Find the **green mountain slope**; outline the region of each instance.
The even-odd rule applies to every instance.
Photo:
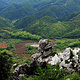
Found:
[[[49,16],[54,18],[58,18],[63,16],[66,15],[67,15],[74,12],[80,11],[80,0],[74,1],[76,0],[63,0],[65,1],[61,0],[28,0],[24,1],[21,3],[15,5],[18,5],[23,6],[19,8],[15,8],[15,11],[13,7],[14,7],[16,6],[12,4],[11,3],[12,7],[11,12],[10,10],[9,12],[10,9],[8,8],[11,8],[11,6],[9,6],[4,9],[0,12],[0,16],[1,15],[8,18],[14,20],[12,19],[17,19],[27,16],[31,15],[35,15],[37,17],[41,18],[45,16]]]
[[[9,19],[6,19],[2,17],[0,17],[0,38],[4,38],[5,39],[10,38],[23,39],[34,40],[38,40],[42,38],[41,36],[31,34],[28,32],[17,29],[15,29],[15,28]]]
[[[62,17],[57,19],[59,21],[75,21],[80,20],[80,11],[78,12],[72,13],[68,15],[66,15]]]
[[[18,20],[14,23],[15,27],[19,29],[24,28],[30,24],[32,22],[38,19],[39,18],[35,16],[37,15],[30,15],[32,16],[27,16],[22,18]]]
[[[16,27],[19,28],[24,28],[25,27],[32,22],[41,18],[45,16],[49,16],[58,20],[59,21],[68,21],[79,14],[80,12],[75,12],[80,10],[79,7],[80,9],[79,5],[80,6],[79,2],[80,4],[80,1],[78,0],[77,1],[76,3],[74,0],[63,0],[65,1],[61,0],[50,0],[48,3],[48,0],[45,4],[45,2],[39,3],[35,3],[37,4],[33,5],[34,10],[35,9],[34,13],[35,12],[33,16],[33,14],[29,16],[25,16],[25,17],[18,20],[15,24]]]
[[[14,3],[19,3],[27,0],[2,0],[9,4]]]
[[[53,0],[2,0],[10,4],[12,3],[24,3],[26,2],[30,4],[36,4],[36,3],[48,2]],[[54,1],[54,0],[53,1]]]
[[[75,21],[80,20],[80,11],[79,14],[72,18],[71,21]]]
[[[80,4],[79,5],[80,1],[78,0],[77,1],[73,0],[63,0],[65,1],[59,0],[54,1],[56,2],[53,1],[49,3],[39,7],[38,5],[38,11],[40,11],[35,14],[38,15],[41,17],[45,16],[43,15],[52,17],[56,18],[61,17],[64,15],[66,15],[80,10],[80,6],[79,8]]]
[[[48,17],[44,17],[40,19],[35,21],[29,25],[25,28],[23,29],[33,34],[36,34],[41,36],[45,38],[57,38],[66,37],[66,34],[70,33],[75,30],[79,28],[80,28],[80,21],[78,20],[79,21],[75,21],[61,22],[60,21],[56,22],[56,21],[51,19]]]
[[[0,17],[0,28],[7,27],[15,27],[9,22],[12,22],[8,19],[6,19],[2,17]]]
[[[6,18],[13,20],[14,19],[18,19],[23,17],[27,15],[27,16],[33,14],[34,10],[31,5],[30,5],[26,3],[25,5],[13,3],[13,4],[10,5],[5,8],[1,11],[0,10],[0,15]]]
[[[57,19],[59,21],[73,21],[73,19],[77,17],[80,13],[80,12],[76,12],[74,13],[70,13],[72,14],[65,15]]]
[[[64,35],[64,37],[69,38],[80,38],[80,28],[79,28],[77,29],[76,29]]]
[[[8,5],[7,3],[1,0],[0,1],[0,8],[2,8]]]
[[[12,27],[14,27],[14,25],[10,23],[12,22],[8,19],[6,19],[0,16],[0,38],[10,38],[11,36],[5,31],[11,31],[16,30]]]

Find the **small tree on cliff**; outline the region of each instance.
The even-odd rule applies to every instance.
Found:
[[[10,71],[12,64],[12,58],[11,53],[6,50],[2,50],[4,51],[0,51],[0,80],[8,80],[10,75]]]

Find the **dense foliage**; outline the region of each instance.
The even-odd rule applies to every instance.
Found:
[[[1,51],[0,52],[0,80],[8,80],[10,77],[10,72],[12,65],[12,60],[11,53],[5,50]]]
[[[4,9],[0,11],[0,15],[4,17],[12,20],[21,18],[27,15],[27,16],[33,14],[32,12],[35,12],[33,11],[34,9],[30,6],[32,5],[27,4],[27,3],[23,5],[24,4],[19,4],[13,3],[13,4],[6,6],[8,7],[2,8]]]
[[[65,76],[66,74],[64,70],[59,70],[59,64],[57,64],[57,65],[53,67],[53,66],[48,65],[44,68],[39,67],[36,71],[35,73],[34,80],[61,80],[59,79],[63,78],[64,74]]]
[[[33,54],[38,53],[38,48],[36,47],[27,46],[25,50],[25,53],[32,55]]]
[[[10,76],[10,71],[12,64],[12,60],[10,52],[6,51],[8,50],[12,52],[13,57],[13,61],[14,65],[16,63],[17,65],[27,63],[29,66],[29,64],[32,59],[30,56],[35,53],[39,53],[38,52],[37,48],[31,47],[31,45],[38,41],[42,38],[50,38],[53,44],[53,50],[51,56],[55,56],[53,55],[56,54],[64,50],[65,48],[69,47],[73,48],[72,49],[76,47],[80,47],[80,12],[76,12],[79,11],[80,11],[80,1],[78,0],[74,1],[76,0],[1,0],[0,3],[0,16],[4,16],[0,18],[0,57],[0,80],[8,80]],[[46,65],[46,67],[40,67],[37,69],[36,70],[34,75],[27,78],[23,76],[22,75],[21,80],[65,80],[69,78],[71,79],[69,80],[80,80],[80,75],[77,73],[69,74],[65,75],[64,70],[59,70],[59,66],[58,65],[54,66]],[[23,53],[19,52],[17,52],[21,50],[23,50]],[[19,43],[20,43],[17,47],[14,46]],[[78,55],[80,59],[80,51],[78,54]],[[2,48],[2,46],[6,47],[4,48]],[[22,41],[23,43],[22,45],[21,43]],[[8,20],[11,19],[12,21]],[[4,17],[7,17],[5,18],[2,18]],[[53,39],[54,37],[54,41]],[[3,43],[4,45],[2,45]],[[55,39],[56,38],[58,39]],[[5,49],[7,50],[4,50]]]
[[[33,15],[35,14],[37,18],[39,16],[41,18],[44,16],[48,16],[56,18],[61,17],[66,14],[69,15],[67,14],[72,13],[80,10],[80,6],[79,8],[80,4],[79,6],[80,1],[79,0],[75,1],[71,0],[63,0],[65,1],[61,0],[26,0],[20,1],[22,0],[18,0],[14,1],[16,0],[10,1],[11,0],[7,1],[9,0],[5,0],[3,1],[7,3],[10,4],[10,5],[7,6],[0,11],[0,15],[1,15],[12,20],[15,19],[19,19],[26,16]],[[11,4],[13,3],[14,3],[16,4]],[[20,4],[17,4],[18,3]]]
[[[42,37],[37,35],[33,35],[28,32],[24,31],[20,31],[13,33],[15,32],[9,32],[8,30],[8,32],[12,37],[13,38],[18,38],[23,39],[34,40],[38,40],[42,38]]]
[[[59,38],[64,37],[73,38],[71,37],[75,38],[78,38],[80,34],[79,35],[80,22],[79,24],[80,21],[79,20],[75,21],[62,22],[58,21],[58,22],[55,20],[51,18],[47,17],[44,17],[40,19],[35,21],[34,22],[30,24],[26,27],[23,29],[33,34],[36,34],[41,36],[45,38]]]
[[[0,16],[0,28],[5,27],[14,27],[11,23],[9,19],[6,19]]]

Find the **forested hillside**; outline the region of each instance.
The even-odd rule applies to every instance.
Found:
[[[11,4],[2,10],[0,11],[0,15],[7,18],[12,20],[21,18],[27,15],[27,16],[32,14],[34,12],[32,7],[29,5],[28,4],[22,5],[14,3],[12,4]]]
[[[68,34],[72,32],[77,29],[79,30],[80,26],[80,21],[78,20],[74,21],[62,22],[52,19],[49,17],[44,17],[42,18],[38,20],[37,20],[30,24],[25,28],[23,29],[31,33],[35,34],[40,35],[46,38],[57,38],[66,37],[65,34],[67,34],[68,32]],[[80,34],[79,33],[79,35],[80,35]],[[70,37],[70,36],[69,35],[69,37]],[[78,37],[79,37],[79,36],[78,35]]]
[[[31,1],[27,0],[27,1],[24,0],[23,2],[21,1],[23,3],[19,3],[17,4],[17,3],[18,2],[14,1],[11,2],[12,4],[10,4],[10,5],[5,7],[1,12],[0,10],[0,15],[10,19],[12,20],[15,19],[19,19],[23,17],[31,15],[35,15],[36,17],[41,18],[44,16],[49,16],[55,18],[62,17],[63,15],[67,15],[71,13],[76,12],[80,10],[80,3],[79,5],[80,1],[79,0],[75,1],[71,0],[63,0],[65,1],[61,0],[48,0],[50,1],[45,0],[41,1],[43,0],[29,0]],[[14,10],[15,5],[16,5],[19,5],[22,7],[17,8],[16,6],[15,10]],[[13,2],[16,4],[14,5],[12,3]],[[11,12],[10,10],[10,9],[12,6]],[[21,2],[19,0],[17,1]]]
[[[39,20],[37,19],[41,19],[37,16],[36,18],[36,15],[30,15],[32,16],[27,16],[22,18],[18,20],[14,23],[15,27],[21,29],[19,28],[24,28],[28,26],[28,25],[34,21]],[[54,21],[53,20],[55,21],[53,22],[62,21],[60,22],[65,21],[63,22],[68,21],[79,20],[80,19],[79,14],[80,16],[80,12],[74,12],[76,13],[72,13],[68,15],[65,15],[57,19],[53,18],[51,19],[51,16],[50,19],[50,20]],[[50,16],[47,16],[48,18],[45,19],[48,20],[49,17]]]
[[[6,38],[4,39],[8,38],[12,38],[23,39],[34,40],[38,40],[42,37],[41,36],[35,35],[33,35],[28,32],[17,29],[15,29],[15,27],[11,22],[9,19],[6,19],[2,17],[0,17],[0,38]]]
[[[0,8],[2,8],[8,5],[7,3],[1,0],[0,1]]]
[[[6,19],[0,16],[0,28],[7,27],[14,27],[14,25],[12,25],[10,20],[8,19]]]
[[[22,70],[18,70],[19,68],[17,68],[16,72],[23,72],[23,75],[25,75],[24,72],[25,70],[25,73],[29,73],[25,76],[18,76],[20,77],[15,79],[20,80],[69,80],[67,79],[74,80],[80,80],[80,62],[78,58],[80,58],[80,15],[80,0],[0,0],[0,54],[1,64],[0,70],[2,70],[0,73],[0,80],[14,80],[11,78],[17,76],[21,73],[17,74],[14,70],[19,64],[20,69]],[[51,61],[51,58],[54,62],[54,65],[57,60],[63,64],[62,68],[59,63],[54,66],[46,65],[46,60],[49,64],[49,61]],[[8,60],[10,59],[8,58],[12,56],[12,60],[11,64]],[[36,56],[38,57],[32,56],[32,55],[36,53],[42,53],[37,55]],[[43,56],[47,53],[51,52],[50,56],[49,58],[49,54],[47,56]],[[65,72],[65,68],[70,70],[70,69],[72,70],[66,73],[67,72]],[[44,62],[43,65],[38,68],[37,69],[38,65],[42,64],[42,62]],[[40,62],[36,62],[36,60],[40,60],[39,61],[42,59],[44,61]],[[69,58],[71,59],[68,58],[64,61],[65,57],[71,57]],[[18,75],[13,76],[12,74],[14,73],[15,75],[15,73]],[[10,69],[8,69],[9,67],[7,66],[12,65],[14,66],[10,66]],[[60,55],[63,56],[64,59],[62,59]],[[8,54],[8,53],[13,54],[10,56]],[[54,60],[52,57],[51,56],[54,56],[55,58]],[[67,47],[71,47],[73,49],[71,49]],[[68,53],[70,53],[71,54],[67,56]],[[42,39],[47,39],[45,40],[40,40]],[[4,64],[8,62],[8,63],[10,64]],[[32,57],[34,57],[33,61],[32,58]],[[10,73],[11,73],[11,75],[7,74]],[[7,61],[7,62],[3,63],[5,61]],[[78,53],[75,52],[79,51]],[[27,63],[28,65],[24,64]],[[51,64],[53,64],[52,61]],[[63,50],[66,49],[65,51]],[[59,56],[58,53],[60,54]],[[37,66],[34,65],[36,64]],[[74,51],[74,55],[73,53]],[[29,65],[30,63],[30,67]],[[22,65],[22,69],[21,67]],[[70,73],[71,71],[71,75]],[[6,72],[6,76],[5,74]]]

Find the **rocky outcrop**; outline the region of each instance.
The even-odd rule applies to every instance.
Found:
[[[41,39],[39,42],[38,53],[32,55],[31,58],[32,56],[32,61],[31,61],[29,66],[26,65],[28,64],[20,65],[16,68],[12,74],[14,79],[17,80],[19,79],[19,75],[23,74],[27,76],[28,77],[30,75],[34,74],[35,69],[40,66],[43,66],[44,64],[49,62],[50,61],[51,61],[52,56],[48,56],[51,54],[53,45],[52,45],[50,41],[49,43],[47,39],[43,40]]]
[[[51,56],[48,56],[51,54],[53,45],[51,44],[52,43],[47,41],[49,40],[42,40],[42,38],[39,42],[38,52],[40,52],[32,55],[33,56],[31,56],[33,60],[32,63],[30,63],[31,66],[33,62],[33,65],[35,61],[36,63],[37,68],[38,66],[42,66],[44,62],[48,62],[47,63],[51,60]]]
[[[31,60],[29,67],[27,64],[21,65],[20,65],[16,68],[12,74],[14,79],[16,80],[20,79],[19,78],[18,79],[19,75],[23,74],[24,75],[27,77],[30,75],[34,74],[35,69],[40,66],[43,67],[41,66],[45,66],[45,63],[49,64],[53,65],[51,66],[58,64],[56,63],[60,63],[60,69],[65,68],[66,72],[68,71],[72,73],[72,72],[76,72],[76,71],[80,73],[80,60],[77,54],[80,50],[80,48],[75,48],[74,50],[70,48],[66,48],[65,51],[64,51],[61,53],[55,54],[55,56],[54,57],[50,56],[50,55],[52,51],[53,46],[50,41],[49,43],[47,39],[43,40],[41,39],[39,42],[38,53],[32,55],[31,58],[32,56],[32,62]]]
[[[58,53],[58,56],[56,53],[54,57],[52,57],[52,60],[48,62],[48,64],[55,65],[60,62],[60,69],[65,68],[67,72],[68,70],[70,73],[75,72],[76,72],[76,71],[80,73],[80,60],[77,54],[80,50],[80,48],[75,48],[74,50],[70,48],[66,48],[66,50],[61,53]]]
[[[12,74],[13,78],[13,79],[18,80],[19,80],[19,75],[21,74],[25,74],[23,75],[27,76],[28,68],[27,64],[22,64],[24,65],[19,65],[14,71]]]

